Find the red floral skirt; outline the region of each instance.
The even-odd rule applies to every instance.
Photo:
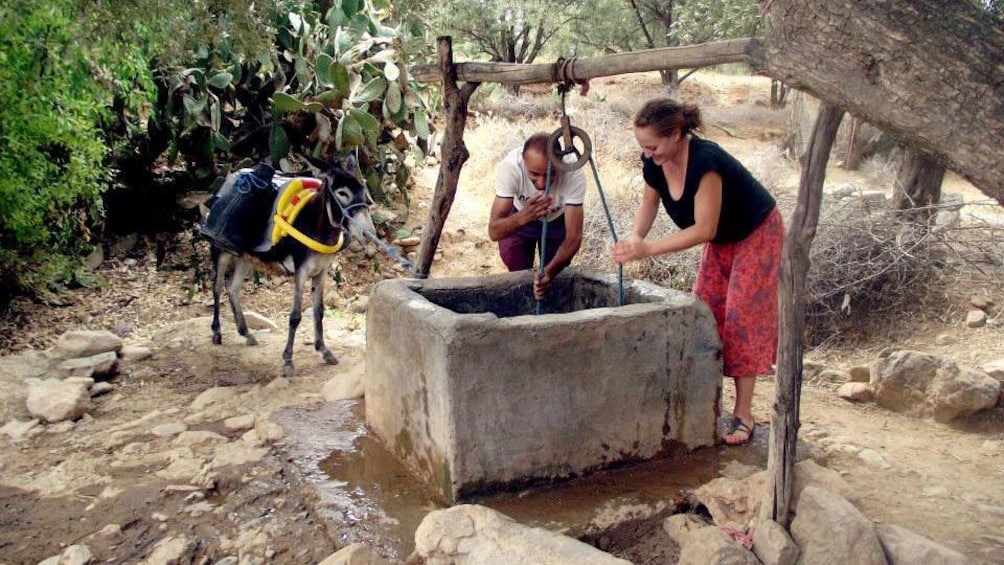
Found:
[[[769,374],[776,358],[778,327],[778,278],[784,234],[783,220],[776,207],[759,227],[741,242],[720,244],[710,243],[705,244],[694,291],[710,308],[715,318],[723,347],[723,374],[736,379]]]

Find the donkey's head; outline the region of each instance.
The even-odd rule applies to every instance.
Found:
[[[350,156],[341,164],[330,164],[308,156],[308,165],[317,178],[323,181],[325,193],[323,200],[325,204],[327,216],[332,225],[340,225],[348,230],[351,235],[361,242],[366,242],[365,230],[375,234],[375,229],[370,215],[365,187],[357,177],[357,165],[354,157]]]

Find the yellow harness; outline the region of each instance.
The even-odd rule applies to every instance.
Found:
[[[294,228],[292,224],[301,210],[316,196],[319,189],[323,186],[321,180],[303,177],[297,177],[288,183],[280,195],[277,203],[271,239],[273,246],[283,237],[289,235],[309,248],[320,253],[330,254],[340,251],[344,246],[344,231],[340,231],[338,240],[335,245],[327,245],[313,239]]]

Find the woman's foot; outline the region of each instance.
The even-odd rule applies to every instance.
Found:
[[[722,437],[722,441],[729,446],[737,446],[746,444],[752,441],[753,437],[755,424],[752,419],[745,421],[739,417],[733,417],[729,422],[726,434]]]

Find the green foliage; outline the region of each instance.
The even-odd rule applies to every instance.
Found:
[[[594,54],[606,51],[632,51],[640,49],[694,44],[717,40],[755,36],[759,30],[760,10],[757,0],[639,0],[633,4],[624,0],[593,0],[592,9],[583,12],[583,18],[576,20],[573,26],[574,37],[579,39],[583,48],[582,54]]]
[[[0,14],[0,249],[0,278],[16,287],[29,285],[32,273],[46,272],[47,266],[65,263],[60,256],[73,256],[87,247],[92,222],[101,215],[100,193],[104,185],[106,148],[97,125],[109,96],[101,83],[100,60],[76,40],[80,29],[72,1],[48,1],[43,7],[29,0],[13,0]],[[51,273],[65,279],[73,272],[71,267],[60,267]]]
[[[429,23],[440,34],[453,34],[461,51],[467,49],[475,56],[487,55],[492,61],[531,63],[542,53],[548,41],[588,11],[591,1],[581,2],[573,0],[488,0],[473,2],[466,0],[447,0],[433,3],[428,7]],[[458,44],[466,42],[466,47]]]

